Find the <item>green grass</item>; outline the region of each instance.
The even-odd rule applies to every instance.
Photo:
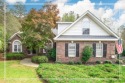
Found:
[[[119,77],[119,66],[120,65],[106,64],[102,64],[89,66],[83,65],[74,65],[58,64],[50,64],[44,63],[46,64],[41,64],[37,70],[38,75],[45,80],[46,80],[50,83],[121,83],[125,82],[125,67],[121,67],[120,68],[122,68],[122,72],[121,72]]]
[[[9,83],[40,83],[43,81],[40,81],[36,73],[36,72],[35,68],[31,67],[24,66],[20,64],[20,61],[6,61],[6,66],[5,64],[6,71],[6,75],[4,72],[4,62],[2,61],[0,61],[0,83],[6,83],[4,82]],[[5,81],[4,78],[4,73],[6,76]]]

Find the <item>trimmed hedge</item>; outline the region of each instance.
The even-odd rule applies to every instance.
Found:
[[[53,64],[47,63],[43,63],[41,64],[40,64],[36,71],[40,79],[41,78],[43,79],[41,80],[46,80],[47,83],[124,83],[125,77],[124,79],[124,75],[125,74],[121,75],[121,79],[119,80],[122,80],[122,81],[116,80],[118,79],[119,79],[119,71],[118,72],[119,67],[118,66],[120,65],[110,64],[101,64],[92,66],[84,65],[75,65],[59,64]],[[109,80],[105,80],[93,79],[87,80],[83,79],[77,80],[73,78],[87,78],[85,79],[90,78],[115,78],[113,79],[111,81]],[[125,69],[124,66],[123,68]],[[116,79],[115,81],[114,79],[115,79]],[[51,79],[48,79],[49,78]],[[53,79],[54,78],[56,79]],[[62,79],[59,79],[60,78]]]
[[[6,59],[9,60],[20,60],[26,57],[25,56],[23,53],[22,53],[7,53],[6,55]]]
[[[33,56],[31,60],[32,62],[37,63],[44,63],[48,62],[48,58],[45,56]]]

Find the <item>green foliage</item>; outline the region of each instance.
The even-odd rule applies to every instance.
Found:
[[[75,64],[73,61],[69,61],[68,64],[71,65]]]
[[[125,50],[123,50],[122,55],[123,56],[125,56]]]
[[[3,52],[4,48],[4,33],[3,26],[0,25],[0,52]]]
[[[83,48],[82,56],[82,60],[83,62],[87,62],[92,55],[93,51],[92,47],[88,46],[85,46],[84,50]]]
[[[6,59],[9,60],[20,60],[26,57],[25,56],[23,53],[22,53],[7,53],[6,55]]]
[[[6,15],[7,19],[6,17],[7,21],[6,22],[6,27],[7,37],[6,35],[7,39],[7,41],[10,37],[11,36],[15,33],[19,31],[20,31],[21,27],[22,27],[21,24],[17,18],[8,12]]]
[[[79,61],[74,64],[76,64],[81,65],[82,63],[83,62]]]
[[[33,56],[31,60],[32,62],[37,63],[44,63],[48,62],[48,58],[45,56]]]
[[[56,61],[57,64],[62,64],[62,62],[60,61]]]
[[[118,60],[117,59],[116,64],[123,64],[123,60]]]
[[[14,4],[12,9],[10,10],[13,15],[17,17],[21,18],[25,16],[25,12],[26,10],[24,5],[22,4],[24,3],[18,2],[15,4]]]
[[[121,83],[124,82],[125,78],[124,75],[120,76],[120,82],[116,79],[119,79],[119,65],[110,64],[106,64],[92,65],[91,66],[85,65],[73,65],[61,64],[57,64],[43,63],[45,64],[40,64],[40,65],[37,69],[36,71],[39,77],[45,80],[47,80],[48,83],[93,83],[93,80],[96,83],[110,83],[112,80],[112,83]],[[114,79],[109,80],[92,79],[88,80],[88,78],[114,78]],[[72,79],[74,78],[82,78],[77,80],[76,79]],[[48,79],[46,78],[50,78],[50,79]],[[51,79],[51,78],[55,78],[53,79]],[[84,80],[86,79],[87,77],[87,80]],[[84,77],[85,79],[83,79]],[[115,79],[117,80],[114,80]]]
[[[54,28],[55,28],[56,24],[55,21],[59,20],[56,18],[58,18],[57,7],[56,5],[52,5],[51,3],[51,6],[42,7],[39,11],[35,9],[32,9],[28,14],[26,18],[22,23],[22,27],[24,28],[21,29],[23,32],[21,36],[22,36],[22,40],[26,47],[28,47],[32,50],[33,48],[37,49],[42,47],[43,48],[47,47],[46,46],[46,43],[50,43],[49,39],[50,40],[51,39],[52,40],[54,36],[54,35],[51,29]],[[44,9],[45,8],[47,9]]]
[[[112,61],[108,60],[104,61],[105,64],[112,64]]]
[[[62,18],[62,21],[65,22],[73,22],[79,17],[77,13],[77,17],[75,17],[75,15],[73,11],[68,12],[70,13],[65,13]]]
[[[55,62],[56,58],[56,49],[54,48],[50,49],[47,51],[47,56],[50,60],[54,60]]]
[[[101,61],[96,61],[96,64],[101,64]]]

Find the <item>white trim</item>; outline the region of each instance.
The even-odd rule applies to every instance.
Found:
[[[10,40],[18,34],[24,33],[19,31],[15,33],[8,39]]]
[[[64,40],[65,41],[117,41],[119,39],[82,39],[78,38],[80,39],[69,38],[65,39],[67,38],[58,38],[60,39],[55,39],[55,41],[63,40],[62,41]]]
[[[57,22],[55,23],[62,24],[67,24],[65,23],[69,24],[68,23],[70,24],[74,22]]]
[[[54,39],[55,40],[62,34],[68,30],[69,29],[80,20],[84,17],[82,16],[86,16],[84,15],[89,14],[92,18],[93,16],[93,19],[97,21],[99,23],[106,29],[113,35],[118,38],[120,38],[111,30],[103,23],[94,15],[89,11],[87,11],[83,14],[82,14],[80,18],[79,18],[73,23],[68,27],[64,29],[61,33],[57,35]],[[75,38],[75,40],[76,40],[76,39]]]
[[[20,40],[14,40],[12,44],[12,52],[16,52],[14,50],[14,42],[18,41],[19,43],[20,41],[21,47],[21,53],[22,51],[22,44]]]
[[[68,53],[68,57],[76,57],[76,43],[68,43]],[[70,55],[70,51],[74,51],[75,54],[74,55]],[[75,48],[73,49],[69,49],[71,45],[72,46],[73,45]]]
[[[103,43],[96,43],[96,57],[103,57]],[[99,48],[97,49],[97,48]],[[98,54],[98,53],[100,53]],[[100,55],[99,55],[100,54]]]

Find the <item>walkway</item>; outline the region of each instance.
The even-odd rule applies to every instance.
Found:
[[[40,66],[38,65],[40,64],[36,64],[31,62],[31,58],[26,58],[22,60],[21,60],[20,64],[27,66],[36,67]]]

